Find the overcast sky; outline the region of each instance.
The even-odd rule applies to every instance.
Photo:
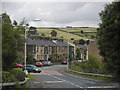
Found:
[[[106,3],[106,2],[87,2],[3,2],[2,5],[2,12],[5,12],[5,10],[10,17],[12,21],[15,20],[19,23],[22,19],[24,17],[28,20],[39,19],[43,20],[38,22],[29,21],[30,26],[36,26],[41,27],[46,26],[46,27],[50,26],[55,27],[53,26],[61,27],[65,27],[66,25],[77,26],[93,27],[97,27],[100,22],[99,13],[102,9],[103,10]]]

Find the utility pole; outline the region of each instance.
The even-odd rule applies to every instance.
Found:
[[[25,46],[24,51],[24,60],[25,66],[24,64],[25,68],[25,73],[27,73],[26,70],[26,57],[27,59],[26,50],[26,43],[25,41],[25,45],[24,48]],[[25,16],[23,20],[24,20],[24,22],[25,34],[25,39],[27,39],[26,30],[26,25],[27,23],[25,22],[29,21],[25,19]],[[31,20],[34,21],[42,21],[39,19],[33,19],[35,20]]]
[[[27,59],[26,52],[26,43],[25,41],[24,52],[24,62],[25,66],[24,64],[25,68],[25,74],[26,72],[26,57]],[[26,38],[26,21],[24,17],[24,23],[25,35],[25,40]]]
[[[86,58],[88,61],[88,44],[87,47],[87,54]]]
[[[71,26],[66,26],[66,30],[68,27],[68,50],[67,63],[67,72],[69,69],[69,64],[68,60],[70,60],[69,57],[69,37],[70,39],[69,34],[69,29],[73,27]]]

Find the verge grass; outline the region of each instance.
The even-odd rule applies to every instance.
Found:
[[[64,70],[68,73],[71,74],[82,77],[94,79],[99,80],[112,81],[113,81],[113,78],[107,77],[102,77],[96,76],[84,75],[80,74],[70,71]]]
[[[38,80],[30,74],[27,74],[27,76],[29,79],[30,80]]]

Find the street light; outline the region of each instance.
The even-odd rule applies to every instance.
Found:
[[[68,64],[69,56],[69,29],[73,27],[71,26],[66,26],[66,30],[68,27],[68,50],[67,63],[67,72],[69,68],[69,62]]]
[[[32,20],[35,21],[41,21],[43,20],[37,19]]]
[[[26,27],[27,23],[25,22],[30,21],[42,21],[40,19],[28,20],[27,21],[24,17],[24,25],[23,25],[25,29],[25,40],[27,38],[26,33]],[[25,44],[25,48],[24,53],[24,57],[25,69],[25,75],[26,73],[26,57],[27,59],[26,52],[26,41]]]

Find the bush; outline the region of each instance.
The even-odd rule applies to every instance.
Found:
[[[14,75],[10,74],[9,72],[3,71],[2,74],[2,83],[14,82],[18,81],[17,80]]]
[[[11,70],[10,73],[13,74],[18,81],[24,81],[25,79],[25,73],[23,71],[19,70]]]
[[[84,62],[81,62],[80,65],[80,71],[83,72],[87,73],[89,69],[88,63]]]
[[[8,72],[4,71],[2,73],[2,83],[15,82],[20,81],[24,81],[25,79],[25,73],[23,71],[19,70],[12,70]]]
[[[84,45],[85,43],[86,42],[82,39],[80,39],[79,42],[80,45]]]
[[[88,56],[89,59],[87,63],[88,63],[89,71],[89,72],[93,72],[97,73],[100,67],[100,65],[97,58],[95,56],[91,55]]]
[[[89,60],[86,62],[84,62],[84,61],[80,63],[76,63],[76,65],[74,66],[79,67],[79,71],[81,72],[90,73],[104,73],[105,72],[104,69],[104,65],[101,64],[95,56],[91,55],[89,55]]]
[[[26,59],[27,64],[31,64],[35,63],[35,61],[32,54],[28,54],[27,58]]]

